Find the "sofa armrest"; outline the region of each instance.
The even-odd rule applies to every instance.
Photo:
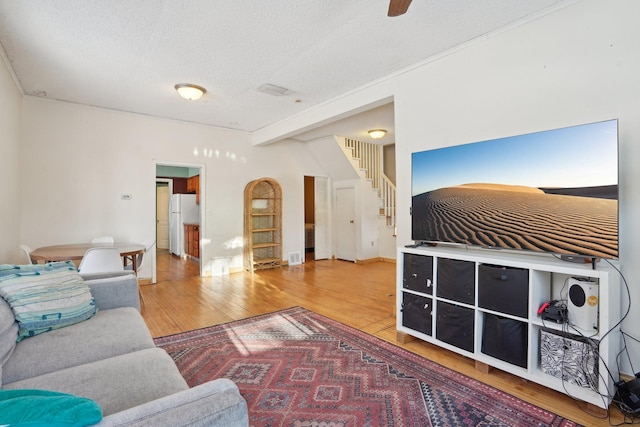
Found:
[[[96,305],[99,310],[104,310],[123,307],[133,307],[140,311],[140,302],[137,278],[133,272],[127,271],[121,272],[84,274],[80,275],[90,288],[95,301]]]
[[[230,380],[221,378],[194,387],[105,417],[97,426],[101,427],[128,426],[152,426],[156,427],[195,426],[211,426],[240,427],[248,426],[248,413],[246,401],[240,394],[236,384]]]

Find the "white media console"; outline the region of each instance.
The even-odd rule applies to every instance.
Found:
[[[592,265],[562,261],[549,254],[535,254],[471,248],[422,247],[398,249],[397,264],[397,331],[434,344],[471,358],[479,362],[543,385],[602,408],[607,408],[615,391],[614,384],[619,375],[616,357],[621,347],[619,328],[621,298],[619,273],[604,260]],[[589,301],[591,308],[597,303],[597,329],[583,329],[543,319],[537,312],[545,302],[568,297],[568,283],[577,281],[595,284],[599,296]],[[592,359],[590,370],[597,388],[576,384],[575,378],[565,373],[565,380],[561,380],[563,368],[568,371],[572,362],[568,347],[575,347],[578,352],[584,340],[581,335],[599,343],[599,355]],[[559,337],[564,332],[570,333],[559,339],[562,344],[559,351],[567,350],[566,355],[548,354],[554,350],[547,339]]]

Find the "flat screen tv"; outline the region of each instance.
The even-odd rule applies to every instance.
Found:
[[[588,258],[618,258],[618,120],[600,122],[413,153],[412,158],[412,239],[417,243],[444,243],[493,248],[541,252]]]

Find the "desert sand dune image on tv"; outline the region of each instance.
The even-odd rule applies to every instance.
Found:
[[[414,226],[418,235],[429,236],[431,241],[452,242],[496,248],[506,248],[566,254],[586,254],[590,256],[610,258],[617,256],[618,236],[617,211],[617,201],[562,194],[548,194],[536,188],[495,184],[470,184],[438,189],[414,197]]]
[[[412,160],[412,240],[436,243],[452,243],[493,248],[521,250],[601,258],[618,258],[618,209],[617,120],[601,122],[506,138],[413,153]]]

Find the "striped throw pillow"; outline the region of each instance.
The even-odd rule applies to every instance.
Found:
[[[88,286],[79,275],[75,266],[71,261],[42,264],[26,265],[0,265],[0,294],[11,307],[19,326],[17,341],[45,332],[74,324],[88,319],[96,313],[95,303]]]

